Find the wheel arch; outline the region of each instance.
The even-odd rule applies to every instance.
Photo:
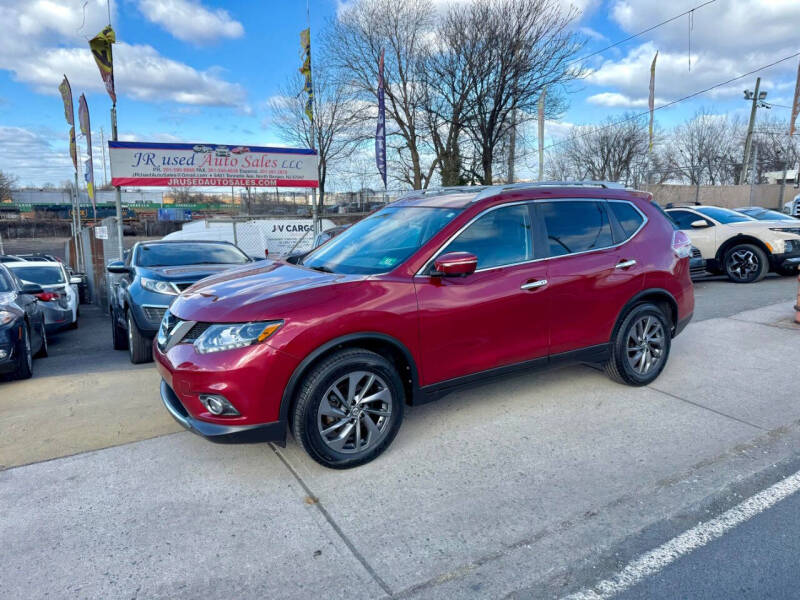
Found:
[[[342,349],[349,348],[361,348],[375,352],[383,356],[395,364],[405,387],[407,403],[413,404],[415,398],[419,392],[419,379],[417,366],[412,354],[404,344],[392,336],[377,332],[361,332],[338,337],[323,344],[307,355],[295,369],[283,391],[280,409],[280,420],[288,423],[291,407],[295,399],[295,394],[306,374],[328,356]]]
[[[622,322],[630,311],[637,305],[645,303],[652,303],[662,308],[669,319],[671,323],[671,337],[674,337],[678,321],[678,304],[674,297],[669,291],[662,288],[651,288],[642,290],[632,297],[623,307],[618,315],[613,328],[610,340],[612,344]]]
[[[729,249],[740,244],[751,244],[761,249],[767,254],[768,263],[772,254],[772,253],[763,241],[753,236],[745,234],[738,234],[726,240],[718,247],[715,257],[716,262],[724,272],[724,258]]]

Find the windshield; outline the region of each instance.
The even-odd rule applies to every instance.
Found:
[[[790,221],[797,222],[798,220],[788,215],[772,210],[757,208],[746,208],[739,211],[758,220]]]
[[[414,207],[387,207],[350,227],[307,256],[300,264],[318,270],[350,274],[376,274],[390,271],[408,258],[456,216],[461,210],[449,208]]]
[[[181,266],[204,264],[243,264],[249,262],[248,257],[234,246],[214,243],[169,243],[141,245],[137,253],[136,265],[142,267]]]
[[[707,206],[693,206],[694,210],[717,221],[722,224],[728,224],[742,222],[754,221],[754,219],[748,216],[729,209]]]
[[[34,283],[41,285],[53,285],[66,283],[63,271],[59,265],[49,266],[19,266],[26,263],[8,263],[8,267],[14,271],[18,278],[25,282]]]

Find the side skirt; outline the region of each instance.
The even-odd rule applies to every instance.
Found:
[[[471,385],[492,381],[510,374],[523,371],[532,371],[578,363],[586,363],[595,364],[605,362],[610,356],[610,343],[605,343],[594,346],[504,366],[448,380],[420,388],[413,398],[413,405],[421,405],[438,399],[450,393]]]

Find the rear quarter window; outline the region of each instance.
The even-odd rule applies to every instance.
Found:
[[[608,206],[618,222],[625,235],[626,239],[630,238],[640,228],[644,221],[643,217],[637,209],[631,204],[627,202],[609,201]]]

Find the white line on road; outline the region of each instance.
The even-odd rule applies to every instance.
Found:
[[[608,599],[635,585],[647,577],[654,575],[679,558],[699,548],[720,537],[729,530],[759,514],[800,489],[800,470],[759,493],[751,497],[712,520],[701,523],[653,550],[641,555],[612,577],[602,581],[591,588],[585,588],[564,598],[563,600],[601,600]]]

